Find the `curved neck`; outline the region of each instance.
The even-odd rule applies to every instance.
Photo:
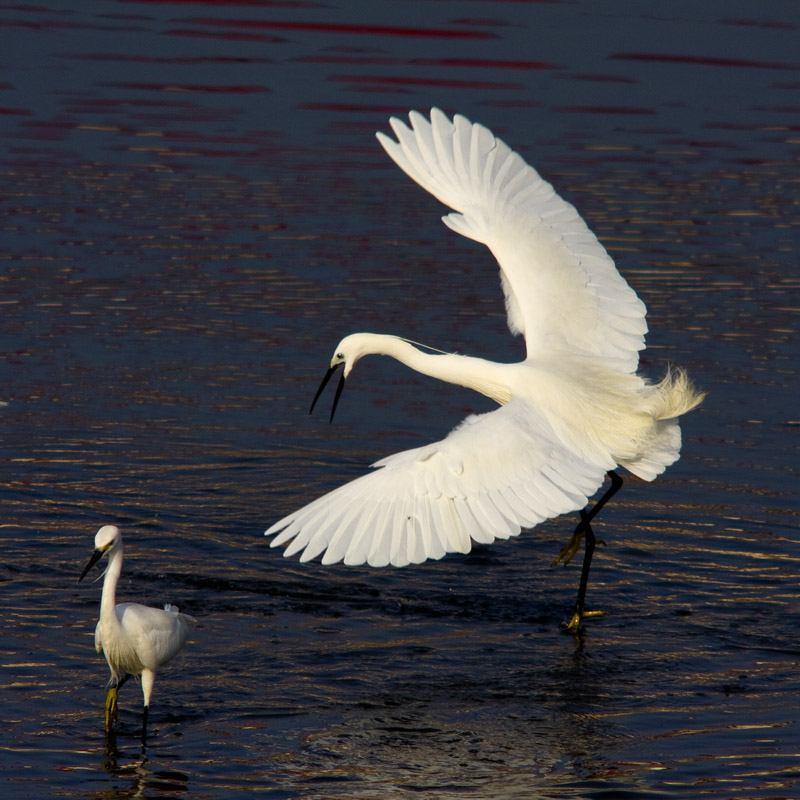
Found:
[[[119,546],[112,550],[109,556],[109,560],[104,579],[101,601],[100,618],[105,622],[111,621],[116,622],[117,620],[115,609],[116,603],[115,598],[118,581],[121,573],[123,558],[122,548]]]
[[[512,393],[505,379],[504,365],[478,358],[447,353],[426,353],[405,340],[394,336],[379,334],[370,334],[370,352],[392,357],[414,370],[422,374],[471,389],[489,397],[502,406],[511,399]]]

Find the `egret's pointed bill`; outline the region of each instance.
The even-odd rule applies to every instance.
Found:
[[[312,413],[316,403],[330,379],[336,370],[343,366],[343,364],[336,364],[328,369],[315,395],[311,405],[309,413]],[[344,387],[345,378],[343,373],[338,384],[335,394],[329,422],[332,422],[340,397]]]
[[[100,560],[104,553],[104,551],[97,549],[95,549],[89,561],[83,571],[80,577],[78,582],[80,582],[94,565]]]

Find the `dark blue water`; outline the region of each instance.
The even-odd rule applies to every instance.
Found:
[[[88,1],[0,6],[0,369],[2,497],[0,583],[0,769],[7,797],[69,796],[344,798],[793,798],[798,774],[798,635],[800,631],[798,523],[798,207],[800,203],[800,16],[795,2],[603,2],[185,2]],[[396,333],[448,349],[509,361],[523,350],[507,333],[500,289],[489,254],[440,225],[441,208],[394,167],[373,138],[391,116],[436,105],[483,122],[525,156],[583,213],[650,310],[643,371],[656,378],[669,363],[683,365],[710,394],[703,408],[685,418],[683,458],[652,485],[631,478],[602,516],[588,602],[609,612],[575,638],[558,631],[574,600],[579,569],[549,567],[575,522],[555,519],[513,540],[404,570],[328,567],[283,559],[260,534],[270,523],[394,451],[433,441],[487,401],[376,358],[359,363],[332,426],[307,408],[339,338],[357,329]],[[187,650],[156,679],[146,754],[139,744],[141,689],[131,682],[122,691],[117,738],[106,742],[102,719],[107,667],[92,647],[101,586],[76,582],[101,523],[123,527],[127,556],[119,595],[126,600],[175,603],[201,622]]]

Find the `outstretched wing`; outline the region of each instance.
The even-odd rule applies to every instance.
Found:
[[[510,331],[524,334],[529,357],[541,352],[585,355],[628,373],[636,370],[646,331],[646,308],[616,269],[613,261],[572,205],[560,198],[546,181],[516,153],[484,127],[456,114],[452,122],[435,107],[429,120],[416,112],[410,112],[411,128],[395,117],[390,121],[398,142],[379,132],[376,136],[389,155],[411,178],[455,212],[442,218],[446,225],[458,233],[488,245],[500,265]]]
[[[266,531],[266,535],[278,533],[271,543],[273,547],[289,543],[283,555],[290,556],[302,551],[300,561],[308,561],[324,552],[322,563],[368,564],[375,567],[389,565],[401,566],[439,558],[450,552],[469,552],[472,540],[482,543],[513,536],[545,519],[583,507],[602,482],[605,472],[615,465],[568,450],[541,414],[522,400],[516,399],[487,414],[470,416],[440,442],[392,455],[374,464],[375,470],[342,486],[278,521]]]

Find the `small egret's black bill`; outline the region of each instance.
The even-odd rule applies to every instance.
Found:
[[[339,365],[337,365],[329,368],[325,374],[313,399],[309,412],[311,414],[321,394],[335,371]]]
[[[312,413],[315,406],[321,394],[336,370],[343,366],[343,364],[336,364],[328,369],[315,395],[308,413]],[[343,373],[338,384],[335,394],[329,422],[332,422],[340,397],[344,387],[345,378]]]
[[[103,551],[96,549],[93,553],[89,561],[83,571],[79,579],[79,583],[89,571],[100,559],[104,555]]]
[[[335,392],[329,423],[332,423],[333,418],[341,395],[345,384],[345,378],[343,373],[341,376]]]

